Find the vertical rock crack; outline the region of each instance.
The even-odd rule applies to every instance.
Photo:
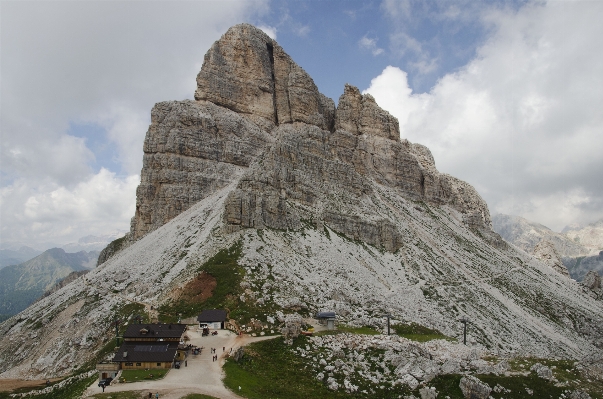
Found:
[[[277,125],[279,124],[278,117],[277,109],[276,86],[275,78],[274,59],[274,54],[273,45],[270,43],[266,43],[267,51],[268,51],[271,68],[271,73],[273,93],[272,94],[273,98],[274,118],[275,124]]]

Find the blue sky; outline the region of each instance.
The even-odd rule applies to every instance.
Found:
[[[0,244],[25,243],[38,248],[75,241],[80,237],[129,229],[142,160],[142,145],[153,105],[159,101],[193,99],[195,79],[207,50],[230,26],[245,21],[265,29],[311,75],[322,92],[336,101],[347,82],[374,96],[379,104],[399,119],[402,138],[429,146],[440,170],[472,183],[489,204],[491,213],[517,214],[559,230],[569,223],[589,223],[603,217],[603,139],[599,136],[603,128],[603,41],[603,1],[429,1],[407,0],[358,1],[250,1],[140,2],[136,1],[0,2],[0,79],[2,87],[0,99]]]
[[[277,2],[268,15],[258,18],[256,24],[276,28],[277,39],[295,60],[303,60],[303,67],[313,78],[322,92],[336,101],[346,82],[364,88],[388,65],[394,65],[408,72],[410,87],[417,93],[428,92],[439,78],[463,66],[475,56],[476,48],[484,42],[490,27],[479,18],[479,13],[490,7],[516,11],[523,2],[502,1],[479,4],[479,2],[409,2],[397,1],[388,7],[387,2],[375,1],[297,1],[293,2]],[[463,18],[444,18],[443,13],[466,13]],[[397,10],[397,14],[391,12],[392,8]]]

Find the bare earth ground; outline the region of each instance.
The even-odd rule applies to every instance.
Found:
[[[246,335],[238,336],[234,333],[226,330],[220,330],[217,336],[202,337],[195,329],[189,329],[186,334],[191,338],[189,343],[204,348],[199,356],[189,355],[186,368],[183,364],[180,369],[173,369],[161,380],[130,383],[115,383],[105,389],[105,393],[124,391],[141,391],[145,393],[150,392],[154,394],[158,392],[161,399],[178,399],[190,393],[200,393],[223,399],[238,399],[242,398],[225,388],[222,381],[223,375],[222,366],[231,348],[234,350],[251,342],[267,339],[275,337],[253,337]],[[97,393],[102,393],[102,389],[98,385],[97,380],[84,393],[83,398],[88,398]],[[209,349],[214,347],[218,356],[218,361],[212,362],[213,353]]]
[[[28,388],[35,387],[44,388],[46,380],[33,380],[11,379],[0,379],[0,392],[7,391],[12,391],[16,389],[23,388]],[[61,381],[60,377],[54,379],[50,379],[51,382]]]

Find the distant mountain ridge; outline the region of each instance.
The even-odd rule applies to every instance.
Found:
[[[99,253],[98,251],[71,253],[66,253],[62,248],[53,248],[21,264],[8,266],[0,270],[0,315],[13,315],[24,309],[44,294],[44,292],[54,287],[56,283],[75,271],[89,270],[95,266]]]
[[[551,243],[561,258],[562,263],[568,270],[572,278],[578,281],[582,281],[590,269],[603,275],[603,251],[599,252],[603,247],[603,219],[586,226],[571,225],[563,229],[562,233],[558,233],[543,225],[518,216],[501,214],[492,216],[492,227],[503,239],[528,253],[532,254],[536,246],[543,240]]]
[[[10,265],[16,265],[24,262],[35,257],[43,252],[26,246],[23,246],[16,250],[12,249],[4,249],[0,250],[0,269]]]
[[[49,242],[36,243],[21,241],[4,241],[0,242],[0,267],[19,264],[31,259],[49,249],[56,248],[60,248],[64,250],[68,253],[76,253],[82,251],[100,251],[104,248],[111,242],[124,236],[128,231],[116,229],[116,230],[96,235],[89,235],[81,237],[76,241],[67,243]]]
[[[563,233],[570,239],[586,248],[596,252],[603,251],[603,218],[586,226],[569,226],[563,229]]]
[[[544,239],[553,243],[559,255],[563,258],[591,255],[591,250],[569,238],[565,235],[554,231],[543,225],[518,216],[501,214],[497,214],[492,217],[492,227],[504,240],[523,250],[527,253],[531,254],[538,243]]]

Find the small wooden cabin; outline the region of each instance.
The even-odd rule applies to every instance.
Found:
[[[320,324],[325,325],[326,325],[328,330],[335,330],[336,313],[332,311],[327,311],[325,312],[318,312],[315,316],[315,317],[319,322]]]
[[[227,318],[227,311],[220,309],[213,309],[209,310],[203,310],[201,314],[196,318],[199,323],[199,327],[201,328],[220,329],[224,329]]]

